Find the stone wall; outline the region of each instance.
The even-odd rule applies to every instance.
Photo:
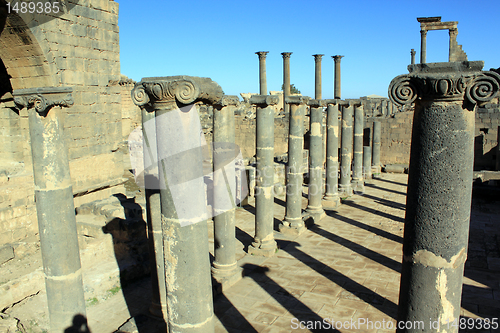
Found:
[[[1,90],[0,103],[0,120],[2,125],[0,133],[0,201],[0,245],[11,244],[14,248],[27,240],[33,241],[38,233],[33,184],[33,179],[27,109],[16,110],[10,90],[39,87],[68,86],[73,88],[74,105],[63,112],[64,133],[70,161],[70,170],[76,206],[85,202],[108,196],[119,189],[116,185],[122,182],[123,169],[122,156],[117,150],[123,140],[121,100],[118,24],[118,3],[108,0],[95,0],[79,3],[70,0],[69,12],[49,20],[41,25],[26,24],[25,18],[11,14],[7,17],[6,24],[0,36],[0,56],[4,70],[0,69]]]
[[[488,104],[484,107],[478,108],[476,112],[475,141],[474,150],[474,170],[495,170],[496,166],[496,161],[498,157],[498,129],[500,125],[500,108],[499,104]]]

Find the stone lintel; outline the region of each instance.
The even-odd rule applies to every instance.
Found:
[[[345,104],[341,104],[339,105],[349,106],[347,107],[354,106],[358,106],[362,105],[362,101],[359,99],[350,99],[345,101],[344,100]]]
[[[325,101],[321,99],[311,99],[306,103],[311,107],[322,107],[326,105]]]
[[[13,95],[15,104],[20,108],[29,107],[27,108],[33,107],[39,114],[45,114],[54,106],[69,107],[73,105],[74,101],[71,93],[73,91],[72,87],[40,87],[38,88],[19,89],[13,91],[12,95]]]
[[[231,105],[235,106],[239,104],[239,100],[238,96],[234,95],[224,95],[220,101],[221,102],[216,103],[217,105],[222,106],[222,107]]]
[[[249,100],[250,104],[255,104],[261,107],[265,107],[278,104],[279,100],[279,96],[277,95],[252,95]]]
[[[325,105],[330,105],[330,104],[343,106],[344,105],[348,105],[348,102],[344,100],[338,99],[325,99],[323,100]]]
[[[306,96],[300,96],[294,95],[296,96],[286,96],[285,99],[285,103],[290,104],[307,104],[308,102],[311,98]]]
[[[132,99],[136,105],[141,106],[148,104],[157,104],[155,103],[170,104],[173,108],[177,103],[185,105],[193,103],[197,101],[203,101],[209,104],[215,104],[220,102],[224,94],[221,87],[215,82],[208,78],[188,76],[168,76],[166,77],[151,77],[143,78],[140,82],[136,83],[134,88],[131,93]]]
[[[421,30],[425,31],[434,30],[456,30],[457,28],[458,21],[450,21],[448,22],[433,22],[429,23],[425,22],[421,22]]]
[[[417,18],[417,21],[421,23],[426,23],[441,22],[441,16],[437,16],[439,17],[421,17]]]

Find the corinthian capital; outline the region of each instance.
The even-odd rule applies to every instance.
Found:
[[[215,82],[209,78],[205,78],[185,76],[172,76],[168,77],[159,77],[143,78],[140,82],[136,83],[134,88],[131,93],[132,99],[135,104],[139,106],[144,106],[148,104],[158,106],[160,103],[168,108],[175,108],[177,103],[186,105],[194,102],[198,100],[204,101],[210,104],[214,104],[221,101],[223,94],[222,88]]]
[[[400,75],[392,80],[389,87],[389,97],[393,103],[400,105],[409,104],[413,103],[416,99],[436,101],[466,101],[473,104],[482,104],[487,102],[498,96],[500,89],[500,75],[491,71],[480,71],[485,63],[481,61],[465,62],[434,63],[410,65],[408,67],[410,73],[406,75]]]
[[[34,88],[14,90],[13,93],[15,104],[20,108],[34,108],[35,111],[42,115],[46,115],[50,109],[54,106],[69,107],[73,105],[74,101],[72,95],[72,87],[44,87],[42,88]]]

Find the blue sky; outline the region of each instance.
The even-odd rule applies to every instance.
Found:
[[[329,0],[289,1],[220,1],[214,0],[176,1],[154,0],[145,1],[118,0],[122,73],[137,81],[143,77],[181,75],[209,77],[220,84],[226,94],[237,95],[241,92],[259,92],[257,51],[269,51],[267,58],[267,78],[268,90],[280,90],[283,82],[283,61],[280,52],[291,52],[291,81],[304,95],[314,96],[314,54],[324,54],[322,65],[323,98],[333,98],[333,55],[342,54],[342,98],[356,98],[372,94],[386,96],[389,83],[395,76],[407,73],[411,48],[416,50],[416,62],[419,63],[420,41],[420,27],[416,17],[441,16],[443,21],[458,21],[458,42],[471,60],[485,60],[485,70],[500,67],[500,51],[498,23],[500,0],[397,0],[365,0],[335,1]],[[429,31],[427,38],[427,62],[448,61],[448,31]]]

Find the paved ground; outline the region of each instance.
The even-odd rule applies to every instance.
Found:
[[[294,239],[282,237],[279,233],[275,233],[280,249],[273,258],[246,256],[244,251],[251,241],[254,233],[254,204],[237,210],[238,259],[246,274],[244,278],[224,293],[216,296],[214,300],[216,332],[316,332],[320,330],[298,328],[300,321],[336,321],[340,332],[394,332],[389,323],[394,323],[397,310],[407,175],[383,174],[381,178],[368,185],[365,194],[354,196],[335,211],[327,209],[327,216],[304,233]],[[471,223],[469,257],[466,266],[461,314],[466,318],[500,318],[500,207],[487,196],[474,196]],[[111,333],[121,327],[120,332],[154,333],[162,331],[160,323],[153,321],[146,315],[150,300],[150,281],[146,279],[125,288],[105,301],[87,308],[90,330],[94,333]],[[284,198],[275,198],[275,227],[284,216]],[[370,322],[374,329],[368,329],[363,322]],[[491,330],[460,330],[475,332],[488,332]],[[129,321],[122,326],[132,315],[137,325]],[[33,302],[32,307],[44,306],[39,302]],[[356,323],[356,327],[349,327],[351,322]],[[304,198],[304,208],[308,201]],[[30,306],[28,301],[24,306]]]

